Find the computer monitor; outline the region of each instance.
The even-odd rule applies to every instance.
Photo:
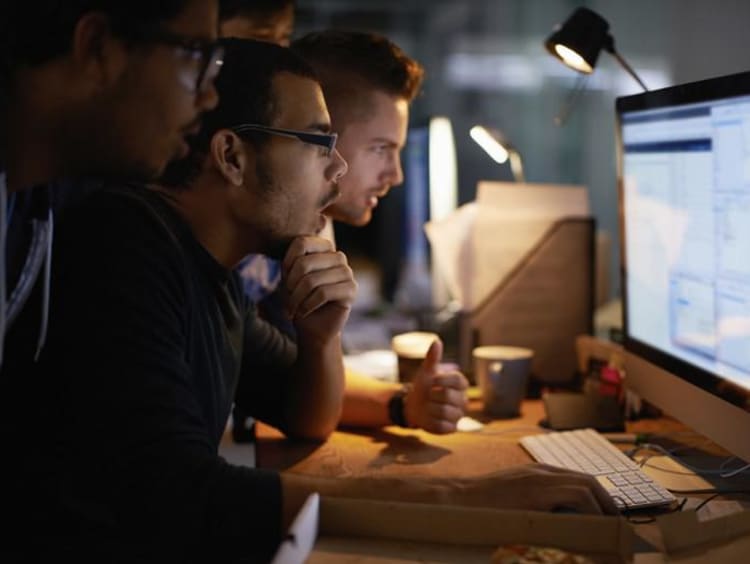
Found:
[[[622,278],[626,379],[630,389],[745,461],[750,461],[750,71],[616,99],[618,177],[620,208]]]

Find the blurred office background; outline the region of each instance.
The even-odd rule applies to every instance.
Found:
[[[319,28],[339,28],[377,31],[390,37],[427,68],[423,95],[412,105],[412,124],[421,124],[434,115],[448,116],[453,124],[458,162],[459,205],[474,199],[478,179],[512,180],[510,167],[493,162],[469,137],[469,128],[478,122],[501,130],[523,155],[527,182],[587,185],[597,226],[613,236],[613,250],[609,267],[612,297],[619,293],[614,120],[614,98],[642,91],[607,52],[601,54],[594,74],[590,76],[566,123],[559,127],[553,123],[580,77],[548,54],[542,45],[547,35],[581,5],[600,13],[609,23],[616,47],[651,89],[750,69],[747,25],[750,20],[750,2],[743,0],[604,0],[583,2],[568,0],[298,0],[296,36]],[[363,229],[336,228],[339,245],[353,256],[361,255],[380,261],[394,247],[393,230],[385,231],[382,224],[393,221],[403,197],[396,188],[377,210],[372,225]],[[385,292],[390,298],[394,280],[385,281]]]

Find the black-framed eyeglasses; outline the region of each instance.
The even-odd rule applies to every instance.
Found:
[[[188,37],[161,29],[142,29],[140,30],[131,30],[127,33],[128,37],[136,41],[163,44],[175,48],[177,53],[195,64],[193,69],[179,73],[180,81],[186,89],[196,94],[205,92],[219,75],[223,63],[224,49],[217,41]]]
[[[323,147],[326,149],[326,156],[330,156],[335,148],[338,136],[338,133],[317,133],[306,131],[271,127],[258,124],[243,124],[231,127],[230,130],[238,134],[254,131],[263,132],[275,135],[298,139],[303,142]]]

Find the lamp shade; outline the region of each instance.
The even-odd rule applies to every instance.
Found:
[[[548,51],[568,66],[580,72],[588,74],[593,71],[602,48],[610,52],[614,50],[613,39],[609,32],[609,23],[598,14],[586,8],[580,7],[546,40],[545,45]]]

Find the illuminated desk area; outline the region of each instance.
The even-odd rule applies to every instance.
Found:
[[[449,475],[464,476],[481,475],[505,467],[533,462],[530,457],[517,441],[521,436],[544,431],[537,425],[544,416],[544,409],[541,400],[525,400],[520,418],[501,420],[488,420],[481,414],[481,402],[472,399],[469,415],[486,423],[481,430],[470,432],[459,432],[447,435],[434,435],[423,431],[389,427],[377,430],[343,429],[336,432],[325,443],[318,445],[287,441],[277,430],[261,424],[258,431],[257,457],[259,466],[280,470],[334,477],[369,475]],[[685,432],[685,427],[668,417],[655,420],[644,420],[628,425],[628,430],[634,432]]]
[[[486,423],[481,430],[474,432],[460,432],[448,435],[433,435],[422,431],[388,427],[377,430],[342,429],[335,432],[325,443],[319,444],[304,443],[287,440],[275,429],[261,424],[258,429],[257,460],[260,467],[311,475],[330,477],[376,476],[479,476],[502,468],[532,462],[531,458],[517,442],[521,436],[544,431],[537,423],[545,416],[542,400],[525,400],[520,418],[501,420],[489,420],[481,413],[481,401],[472,398],[468,415]],[[690,455],[692,464],[717,468],[727,453],[672,418],[662,417],[627,423],[627,431],[633,433],[651,433],[663,437],[655,441],[667,446],[682,444],[688,446],[679,456]],[[667,473],[654,471],[647,466],[647,472],[667,487],[684,491],[713,487],[698,476],[674,474],[680,467],[662,456],[655,465],[667,469]],[[661,533],[653,523],[635,525],[636,534],[645,542],[635,549],[639,552],[662,546]],[[733,488],[750,489],[750,475],[732,478]],[[713,516],[736,509],[719,502],[712,511]],[[227,449],[241,449],[247,446],[224,444]],[[707,495],[689,497],[706,499]],[[737,496],[736,501],[748,499]],[[334,558],[331,562],[345,561]],[[686,496],[678,494],[679,500]]]

